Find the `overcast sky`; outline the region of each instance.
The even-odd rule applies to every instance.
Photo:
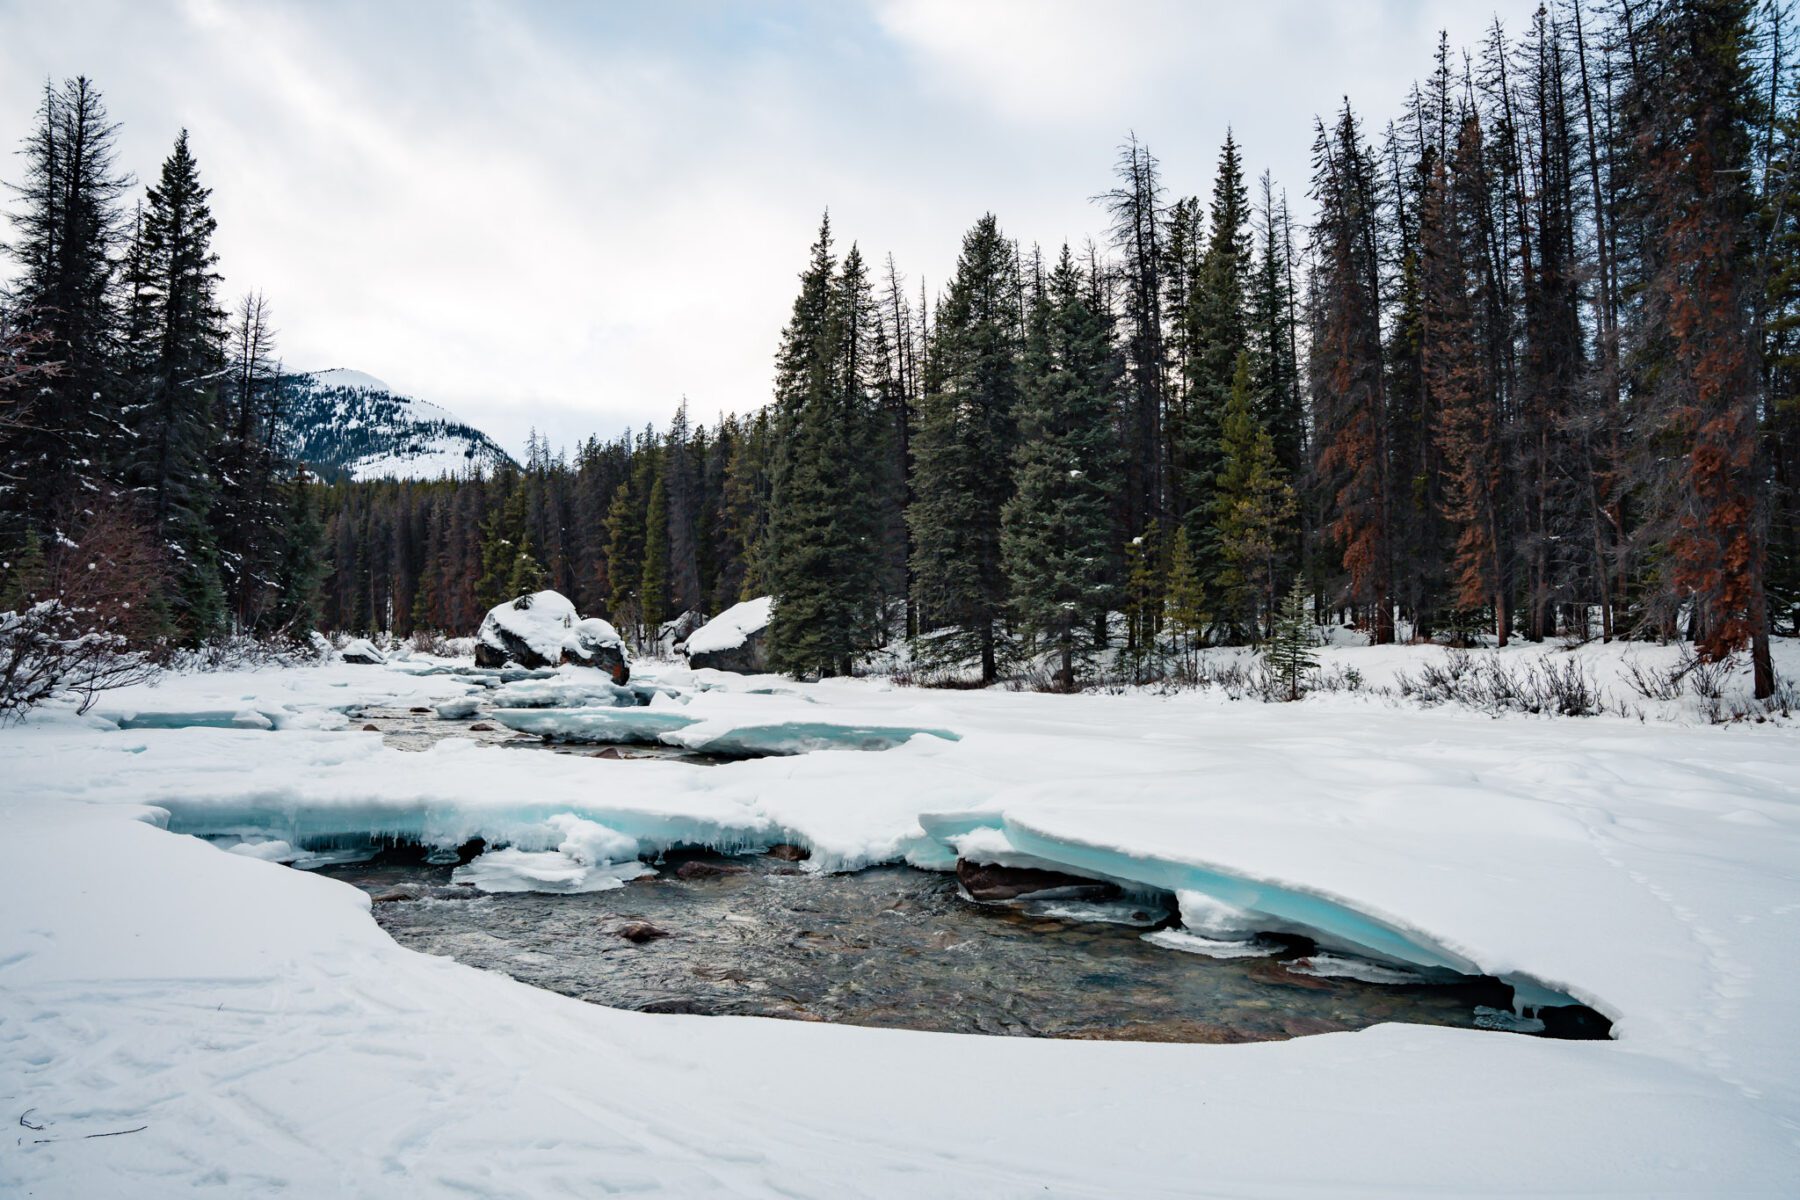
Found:
[[[121,164],[148,181],[184,125],[213,196],[227,295],[258,287],[270,296],[289,368],[354,367],[449,408],[518,451],[532,425],[560,444],[666,417],[685,394],[698,421],[766,402],[775,344],[822,210],[876,262],[891,249],[911,286],[941,284],[968,224],[992,209],[1009,235],[1050,248],[1104,229],[1090,196],[1104,189],[1117,143],[1133,129],[1162,160],[1170,196],[1205,191],[1226,126],[1235,128],[1252,178],[1267,167],[1303,208],[1312,118],[1349,96],[1373,128],[1395,115],[1412,80],[1429,69],[1438,29],[1471,45],[1494,15],[1520,29],[1536,0],[1263,0],[1259,3],[1036,0],[875,0],[871,3],[453,3],[0,0],[0,144],[14,148],[26,134],[42,82],[84,72],[95,79],[121,129]],[[17,157],[0,158],[0,179],[18,178]]]

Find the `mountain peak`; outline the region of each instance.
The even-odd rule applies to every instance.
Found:
[[[290,454],[321,471],[341,470],[356,480],[388,478],[427,479],[469,475],[514,461],[489,435],[460,421],[439,405],[394,392],[386,383],[366,373],[346,367],[282,376],[281,383],[290,432]]]

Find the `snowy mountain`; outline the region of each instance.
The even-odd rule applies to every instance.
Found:
[[[356,480],[383,478],[433,479],[448,475],[458,476],[511,461],[510,456],[486,434],[462,422],[437,405],[396,393],[380,380],[356,370],[336,369],[283,376],[285,410],[291,430],[290,450],[295,457],[319,470],[340,469]]]

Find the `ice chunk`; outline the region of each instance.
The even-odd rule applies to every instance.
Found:
[[[622,686],[601,675],[574,676],[562,673],[547,678],[518,681],[504,685],[494,692],[491,699],[498,708],[521,708],[634,707],[641,702],[635,687]]]
[[[1276,946],[1259,942],[1253,939],[1236,940],[1214,939],[1174,929],[1166,929],[1143,934],[1142,940],[1167,948],[1221,959],[1268,956],[1277,952]]]
[[[537,891],[559,893],[592,892],[620,887],[628,880],[655,873],[653,868],[637,860],[638,841],[609,827],[566,812],[549,817],[546,824],[563,836],[556,850],[534,851],[511,847],[488,850],[452,873],[453,880],[490,892]]]
[[[666,734],[697,723],[695,718],[667,711],[635,706],[630,708],[583,708],[499,709],[492,714],[493,719],[516,731],[562,740],[613,744],[656,743]]]
[[[1131,900],[1105,901],[1051,900],[1047,901],[1029,901],[1023,905],[1024,912],[1033,916],[1087,923],[1115,924],[1144,928],[1158,924],[1164,917],[1164,911],[1154,906]]]
[[[436,715],[442,719],[467,719],[476,715],[480,707],[480,699],[472,695],[457,698],[438,703],[435,707]]]
[[[303,857],[303,852],[296,850],[287,840],[246,840],[223,847],[230,853],[272,862],[289,863]]]
[[[268,731],[274,729],[274,722],[268,717],[253,710],[247,709],[235,714],[230,722],[234,728]]]
[[[1201,892],[1182,888],[1175,893],[1184,929],[1207,937],[1229,939],[1240,939],[1254,934],[1258,931],[1256,922],[1250,913]]]
[[[666,737],[662,740],[691,749],[729,756],[748,757],[801,754],[829,750],[885,751],[904,744],[915,736],[923,734],[951,741],[959,740],[959,735],[948,730],[902,726],[853,725],[824,722],[782,722],[737,726],[716,734],[698,730]]]
[[[1326,953],[1317,953],[1288,964],[1288,970],[1296,974],[1325,978],[1346,978],[1374,984],[1419,984],[1433,981],[1422,973],[1404,968],[1377,963],[1353,957]],[[1455,978],[1454,973],[1448,973],[1450,978]]]

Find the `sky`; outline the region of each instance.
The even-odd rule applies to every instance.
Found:
[[[912,0],[658,3],[300,0],[0,0],[0,148],[25,138],[44,82],[84,73],[96,81],[120,130],[120,166],[150,182],[183,126],[212,194],[226,298],[261,289],[272,303],[282,359],[291,370],[352,367],[449,409],[518,452],[533,427],[559,446],[666,419],[684,396],[697,422],[767,403],[776,343],[824,210],[838,239],[935,292],[953,268],[962,232],[991,210],[1009,236],[1051,251],[1105,230],[1098,206],[1119,143],[1133,130],[1161,161],[1168,195],[1206,194],[1225,130],[1233,129],[1252,179],[1266,168],[1304,213],[1313,119],[1350,99],[1372,129],[1397,116],[1412,82],[1430,69],[1438,30],[1471,47],[1494,18],[1521,30],[1537,0],[1267,0],[1254,4],[1173,0]],[[0,180],[18,179],[20,159],[3,155]]]

